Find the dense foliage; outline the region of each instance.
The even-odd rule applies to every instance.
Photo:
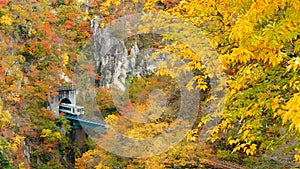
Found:
[[[52,111],[46,109],[49,94],[56,95],[55,87],[65,83],[64,76],[72,77],[76,61],[86,59],[82,51],[92,35],[91,20],[97,20],[102,28],[117,18],[136,13],[151,13],[178,17],[198,30],[203,32],[215,49],[222,64],[215,69],[224,69],[226,76],[226,88],[219,88],[218,91],[226,90],[224,108],[207,114],[200,109],[197,121],[186,138],[171,150],[160,155],[145,159],[121,157],[105,151],[90,140],[86,141],[90,150],[83,154],[77,153],[75,167],[83,168],[190,168],[212,166],[221,166],[207,161],[207,159],[220,159],[251,167],[272,168],[297,167],[300,163],[300,146],[299,142],[300,122],[300,38],[300,0],[259,0],[255,1],[249,0],[122,0],[90,0],[85,2],[73,0],[0,0],[0,93],[0,168],[69,168],[73,166],[67,157],[78,149],[61,129],[65,128],[67,133],[71,130],[68,121],[61,117],[55,118]],[[176,118],[180,97],[180,92],[173,78],[179,75],[166,68],[154,74],[140,78],[131,76],[126,80],[130,101],[124,101],[140,111],[136,118],[148,116],[151,122],[144,124],[132,123],[122,118],[121,113],[131,113],[124,110],[118,112],[110,95],[110,89],[97,87],[96,100],[100,110],[106,118],[106,122],[129,136],[142,138],[153,137],[163,132]],[[132,44],[131,40],[137,42],[140,48],[153,48],[153,57],[166,53],[173,57],[173,62],[180,60],[189,60],[188,64],[181,66],[180,71],[192,70],[195,76],[187,86],[188,89],[197,88],[205,97],[201,98],[201,107],[205,108],[205,103],[216,99],[208,80],[214,76],[218,78],[224,74],[210,74],[204,62],[212,58],[198,55],[194,43],[200,43],[190,30],[182,29],[182,25],[173,29],[184,30],[177,33],[166,33],[158,37],[147,34],[147,26],[138,27],[144,34],[129,38],[125,44]],[[168,108],[163,105],[155,105],[151,113],[148,108],[152,101],[160,98],[150,93],[160,88],[168,97]],[[160,20],[152,20],[156,27],[165,27]],[[219,119],[218,124],[212,128],[206,128],[215,119]],[[193,43],[187,43],[181,37],[191,37]],[[91,71],[97,70],[89,65],[82,68]],[[113,133],[109,133],[102,138],[108,141]],[[203,135],[208,135],[207,140],[202,140]],[[161,115],[158,119],[155,115]]]
[[[89,24],[83,18],[81,10],[78,3],[74,2],[65,3],[61,2],[49,1],[5,0],[1,2],[0,15],[1,19],[0,26],[1,49],[0,72],[1,79],[0,83],[1,89],[1,134],[0,138],[1,142],[1,166],[4,168],[33,168],[61,168],[70,165],[69,162],[60,158],[66,155],[72,149],[66,136],[61,135],[52,111],[47,110],[47,106],[46,102],[50,93],[55,94],[56,90],[54,87],[62,83],[61,72],[69,75],[72,69],[72,64],[78,55],[81,48],[86,38],[90,36],[89,29]],[[59,123],[68,126],[66,119],[60,119]]]

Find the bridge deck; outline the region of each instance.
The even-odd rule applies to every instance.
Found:
[[[104,122],[92,120],[86,118],[80,117],[69,115],[64,115],[64,116],[66,119],[76,121],[77,125],[84,127],[91,128],[91,129],[106,130],[106,123]]]

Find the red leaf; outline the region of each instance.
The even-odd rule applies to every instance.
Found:
[[[0,0],[0,6],[2,7],[7,6],[8,2],[7,0]]]
[[[72,28],[74,24],[74,22],[67,20],[65,24],[65,27],[68,28]]]
[[[61,41],[57,36],[53,35],[51,37],[56,43],[60,43]]]
[[[0,72],[6,72],[6,68],[4,67],[0,67]]]

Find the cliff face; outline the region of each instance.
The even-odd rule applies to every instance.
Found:
[[[118,39],[113,36],[111,32],[107,29],[99,29],[96,27],[94,31],[93,41],[94,49],[94,58],[96,62],[97,68],[100,74],[100,86],[107,87],[111,85],[115,85],[120,89],[124,91],[125,90],[124,83],[125,85],[125,80],[130,73],[137,76],[143,76],[149,73],[155,71],[156,67],[154,62],[147,62],[151,54],[149,49],[144,50],[140,51],[136,41],[132,44],[130,52],[128,51],[124,41]]]

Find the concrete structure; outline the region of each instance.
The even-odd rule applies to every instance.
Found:
[[[87,128],[101,130],[105,130],[105,126],[106,126],[105,122],[101,121],[97,121],[84,118],[82,115],[78,116],[77,116],[73,114],[67,113],[63,110],[59,110],[59,107],[61,103],[76,105],[76,88],[73,86],[70,86],[66,87],[59,87],[58,90],[59,94],[56,96],[49,96],[49,105],[48,109],[53,110],[55,116],[59,116],[60,111],[65,113],[65,118],[71,121],[71,124],[73,128],[83,128],[81,127]],[[78,106],[76,107],[80,107],[82,106]]]
[[[54,111],[54,115],[57,116],[59,115],[59,106],[61,103],[72,104],[76,105],[76,89],[72,86],[68,86],[66,87],[59,87],[58,89],[59,95],[57,96],[49,96],[49,105],[48,109],[52,110]]]

